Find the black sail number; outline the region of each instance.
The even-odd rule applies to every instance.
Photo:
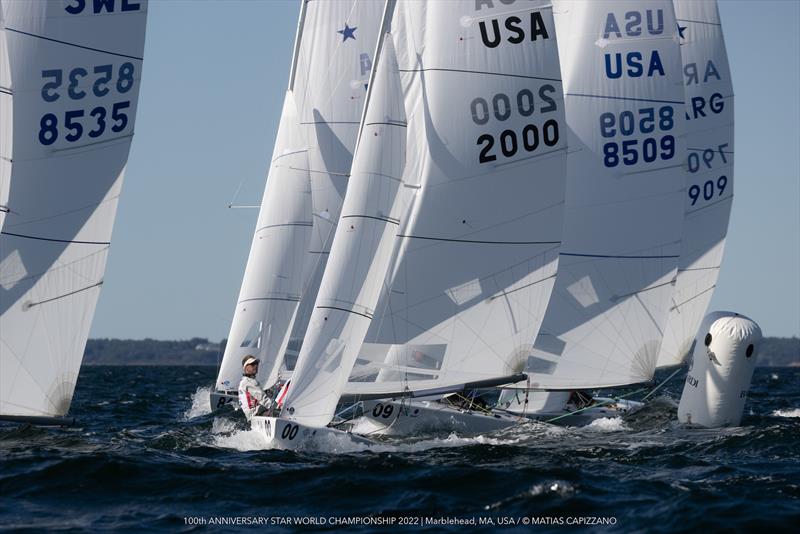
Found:
[[[540,127],[535,124],[526,124],[519,133],[511,128],[501,132],[497,139],[502,157],[511,158],[519,152],[520,148],[529,153],[535,152],[540,146],[540,138],[546,147],[553,147],[559,143],[559,125],[555,119],[549,119]],[[477,145],[481,147],[478,162],[482,164],[498,160],[495,150],[495,137],[490,134],[481,134],[477,140]]]

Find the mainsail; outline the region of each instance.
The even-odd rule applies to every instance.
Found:
[[[290,415],[314,426],[324,426],[330,421],[347,377],[369,326],[388,267],[399,222],[399,192],[404,164],[406,139],[406,122],[398,69],[391,34],[382,36],[381,55],[376,56],[375,73],[371,80],[367,105],[347,191],[330,255],[285,404]]]
[[[406,160],[401,185],[388,217],[399,216],[386,277],[362,277],[364,288],[349,305],[347,314],[363,313],[359,328],[369,326],[366,336],[320,338],[307,351],[304,344],[283,414],[311,426],[328,422],[356,354],[361,368],[371,366],[376,372],[350,380],[346,387],[347,393],[393,391],[416,379],[427,388],[508,375],[526,360],[553,285],[562,224],[566,151],[564,111],[553,20],[548,2],[533,2],[512,6],[470,1],[429,3],[400,1],[386,10],[396,51],[402,96],[408,120]],[[349,293],[349,277],[331,275],[340,296]],[[356,158],[361,158],[371,132],[367,118]],[[327,295],[320,292],[318,317],[340,317],[325,309]],[[346,237],[349,221],[342,218],[333,251],[338,252],[340,234]],[[382,240],[375,254],[382,264],[389,253]],[[361,259],[350,258],[342,262],[344,274]],[[383,366],[397,374],[377,378]],[[371,99],[366,116],[382,115],[372,110]],[[370,209],[386,209],[374,200]],[[340,332],[323,326],[321,332]],[[339,370],[325,377],[327,368]]]
[[[685,198],[685,211],[681,255],[666,328],[658,359],[658,368],[680,364],[691,351],[691,346],[711,299],[719,273],[733,198],[734,128],[733,86],[716,1],[674,0],[681,46],[686,102],[688,158],[687,163],[689,178]]]
[[[686,177],[683,166],[686,159],[684,103],[678,33],[671,1],[633,2],[606,0],[602,1],[558,1],[554,6],[566,100],[567,122],[570,130],[565,225],[556,286],[526,369],[532,388],[569,389],[623,385],[649,380],[653,374],[667,316],[681,245],[682,208]]]
[[[247,265],[216,387],[224,392],[235,389],[241,377],[241,357],[254,353],[262,362],[258,378],[265,387],[273,385],[278,375],[303,295],[315,292],[312,275],[324,268],[324,258],[330,248],[329,235],[338,216],[352,158],[352,151],[366,94],[366,82],[377,37],[381,11],[381,3],[359,0],[320,2],[305,0],[302,4],[288,91],[271,168]],[[307,320],[300,311],[300,321],[304,326]]]
[[[147,1],[132,2],[2,2],[2,11],[10,72],[13,83],[13,144],[7,140],[5,106],[0,121],[3,164],[13,158],[5,222],[0,237],[0,416],[59,417],[68,411],[104,273],[113,224],[135,123],[144,45]],[[0,99],[8,104],[5,94]]]

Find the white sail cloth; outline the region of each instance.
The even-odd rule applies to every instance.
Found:
[[[292,141],[274,152],[277,158],[290,145],[305,152],[287,151],[281,167],[273,167],[266,186],[256,231],[216,386],[217,390],[232,391],[241,376],[241,358],[250,352],[262,360],[258,378],[265,387],[274,384],[281,366],[289,339],[304,332],[330,245],[330,239],[341,204],[366,93],[366,84],[377,39],[382,3],[362,0],[344,0],[325,2],[303,0],[289,84],[293,102],[289,113],[292,125],[286,124],[287,115],[282,116],[280,129],[287,133],[292,129]],[[292,183],[299,184],[299,175],[304,174],[311,196],[295,188],[290,191],[276,184],[270,185],[273,175],[286,177],[287,171],[296,176]],[[289,142],[279,134],[278,144]],[[289,226],[267,228],[271,223]],[[283,255],[290,257],[285,261],[277,258]]]
[[[0,415],[61,416],[68,411],[103,276],[117,204],[134,127],[143,55],[147,1],[123,3],[15,2],[2,2],[11,78],[13,82],[13,162],[6,218],[0,237]]]
[[[527,368],[532,388],[565,389],[613,386],[649,380],[654,371],[680,251],[685,173],[682,167],[686,159],[684,104],[678,35],[672,2],[665,0],[632,3],[612,0],[604,1],[557,1],[554,6],[566,100],[567,120],[570,130],[565,227],[556,286]]]
[[[311,426],[324,426],[331,420],[345,382],[369,326],[389,264],[399,221],[398,192],[400,188],[406,148],[406,121],[397,63],[391,35],[385,35],[370,86],[367,105],[347,191],[328,262],[285,403],[287,416]]]
[[[657,365],[663,367],[680,364],[690,352],[693,341],[712,297],[721,265],[733,198],[734,132],[734,99],[731,75],[716,2],[704,0],[674,0],[681,45],[686,102],[688,155],[687,164],[689,180],[684,198],[685,210],[680,260],[667,323]]]
[[[408,119],[408,153],[403,182],[401,221],[391,266],[356,367],[345,390],[350,394],[400,391],[413,382],[413,388],[433,388],[509,375],[525,366],[553,285],[562,227],[565,186],[566,130],[554,21],[549,3],[451,2],[398,2],[392,23]]]
[[[265,387],[274,384],[288,343],[289,333],[305,284],[302,274],[307,262],[312,223],[311,214],[311,192],[308,169],[307,149],[298,118],[295,101],[291,91],[287,91],[285,98],[268,178],[232,325],[216,385],[217,389],[225,391],[235,389],[242,375],[242,358],[250,353],[260,359],[259,380]]]

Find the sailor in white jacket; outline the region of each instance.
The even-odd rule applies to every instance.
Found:
[[[248,421],[255,415],[261,415],[269,412],[272,405],[272,400],[262,388],[262,387],[255,377],[258,370],[259,360],[251,355],[247,355],[242,359],[243,371],[243,376],[240,382],[238,390],[239,403]]]

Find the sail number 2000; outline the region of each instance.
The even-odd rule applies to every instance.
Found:
[[[514,98],[499,92],[489,99],[478,97],[472,100],[470,105],[473,122],[482,126],[488,123],[492,118],[501,122],[509,119],[515,112],[524,117],[530,117],[536,110],[538,101],[540,114],[558,110],[553,94],[557,91],[553,85],[544,85],[539,88],[537,99],[529,88],[521,89]],[[477,144],[481,149],[479,155],[479,164],[496,161],[499,153],[506,158],[513,157],[521,148],[526,152],[534,152],[543,144],[549,147],[555,146],[559,140],[558,122],[553,118],[544,122],[541,127],[533,123],[525,125],[519,132],[514,129],[506,129],[496,137],[489,133],[482,133],[477,139]],[[499,151],[495,144],[499,145]]]

